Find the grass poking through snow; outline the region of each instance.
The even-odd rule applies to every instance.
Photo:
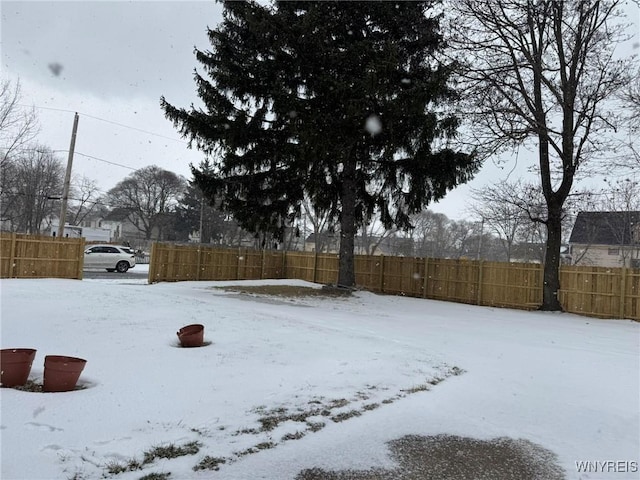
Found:
[[[146,466],[149,465],[159,458],[166,459],[171,459],[189,455],[194,455],[198,453],[202,444],[195,441],[179,446],[171,444],[153,447],[150,451],[144,452],[142,461],[133,458],[124,463],[120,462],[110,462],[105,465],[106,472],[111,475],[117,475],[121,473],[130,472],[141,470]],[[171,473],[153,473],[142,477],[142,479],[149,480],[162,480],[168,477]]]
[[[149,451],[144,453],[143,464],[151,464],[156,458],[170,459],[188,455],[194,455],[199,452],[201,445],[199,442],[193,441],[195,442],[190,442],[182,446],[178,446],[171,444],[164,446],[158,446],[153,448]]]
[[[206,470],[211,470],[216,471],[220,469],[220,465],[226,463],[226,459],[218,457],[205,456],[197,465],[193,467],[193,471]]]
[[[166,473],[151,473],[139,478],[139,480],[167,480],[171,474],[170,472]]]

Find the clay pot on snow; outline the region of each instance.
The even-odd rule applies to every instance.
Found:
[[[33,361],[36,353],[35,349],[18,348],[16,349],[1,349],[0,365],[1,373],[0,386],[5,387],[12,387],[25,385],[28,379]]]
[[[45,356],[43,392],[65,392],[74,390],[81,373],[85,366],[86,360],[80,358],[54,355]]]
[[[199,347],[203,346],[204,340],[204,326],[200,324],[192,324],[181,328],[177,333],[179,339],[182,347]]]

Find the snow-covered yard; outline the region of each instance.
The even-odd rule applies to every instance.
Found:
[[[1,348],[34,348],[38,350],[30,378],[37,383],[42,379],[44,356],[51,354],[78,356],[88,361],[80,380],[83,389],[66,393],[42,393],[1,389],[1,479],[137,479],[152,473],[171,473],[170,479],[294,479],[301,470],[316,467],[328,470],[394,467],[386,443],[408,434],[427,435],[449,434],[486,440],[501,437],[525,439],[555,453],[568,479],[637,479],[640,443],[640,324],[628,321],[600,320],[571,315],[496,309],[359,292],[351,297],[304,297],[293,299],[238,294],[214,288],[225,285],[311,284],[297,281],[197,282],[153,284],[122,275],[110,280],[3,280],[1,284]],[[206,347],[179,349],[175,331],[189,323],[204,323]],[[579,472],[575,462],[617,462],[615,466],[591,464],[589,473]],[[164,458],[159,446],[171,451],[184,447],[184,457]]]

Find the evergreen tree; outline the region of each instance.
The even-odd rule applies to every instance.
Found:
[[[426,15],[435,2],[278,2],[268,7],[252,2],[224,2],[224,21],[209,33],[212,51],[195,51],[208,79],[196,72],[197,91],[205,107],[178,108],[161,99],[162,108],[180,132],[205,153],[221,152],[213,174],[194,170],[197,183],[210,198],[221,194],[225,208],[231,211],[242,226],[254,232],[269,232],[280,237],[300,213],[300,206],[306,194],[316,210],[338,219],[341,234],[339,285],[354,286],[353,248],[355,232],[377,213],[386,227],[410,228],[410,216],[472,176],[478,168],[473,156],[447,148],[447,140],[455,135],[458,119],[446,113],[446,105],[457,98],[447,82],[455,66],[438,59],[444,44],[439,29],[439,17]]]

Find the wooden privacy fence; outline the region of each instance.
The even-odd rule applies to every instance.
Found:
[[[532,309],[538,308],[542,301],[542,266],[537,264],[507,263],[460,260],[373,256],[355,256],[356,282],[358,287],[375,292],[466,303],[480,305]],[[225,249],[201,246],[185,246],[155,243],[152,250],[148,281],[283,279],[298,279],[325,284],[337,282],[338,255],[305,252],[261,251],[242,249]],[[560,300],[565,311],[604,318],[627,318],[640,321],[640,269],[563,266],[560,271]],[[84,238],[59,238],[0,232],[0,278],[82,278]]]
[[[59,278],[82,279],[84,255],[84,238],[61,238],[1,232],[0,237],[0,278]]]
[[[560,300],[566,311],[604,318],[627,318],[640,321],[640,269],[574,266],[566,266],[561,268],[561,281]]]
[[[355,260],[356,283],[358,287],[375,292],[488,306],[535,309],[542,304],[543,268],[538,264],[490,262],[481,261],[356,255]],[[191,246],[155,243],[152,248],[148,282],[200,280],[299,279],[323,284],[336,283],[338,271],[338,256],[334,254],[321,254],[310,252],[261,251],[245,249],[225,249],[203,246]],[[561,267],[560,274],[561,287],[560,299],[565,311],[604,318],[626,318],[640,321],[640,269],[592,267]]]

